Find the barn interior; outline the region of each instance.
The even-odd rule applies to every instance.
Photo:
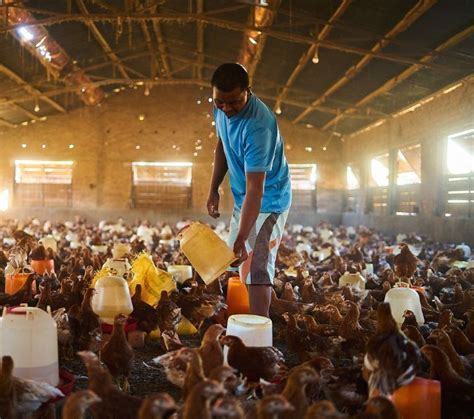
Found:
[[[151,417],[217,418],[244,417],[273,418],[386,417],[471,418],[474,414],[474,267],[470,247],[474,241],[474,4],[471,0],[0,0],[0,280],[6,285],[0,303],[4,310],[0,327],[0,352],[3,356],[0,391],[0,418],[29,413],[42,417],[146,418]],[[277,258],[271,309],[271,343],[246,346],[256,351],[211,380],[207,357],[197,350],[207,332],[220,353],[232,343],[222,337],[230,315],[249,313],[230,299],[230,272],[206,282],[179,240],[179,230],[190,222],[200,221],[225,240],[235,201],[227,177],[220,189],[220,219],[209,217],[206,207],[217,139],[211,78],[217,66],[234,61],[246,67],[253,93],[275,113],[291,175],[293,200]],[[28,369],[5,342],[10,309],[23,304],[52,311],[59,335],[55,358],[60,378],[43,398],[37,396],[34,409],[19,395],[27,384],[14,375]],[[103,315],[90,308],[93,287],[111,272],[130,285],[132,310],[111,320],[107,330]],[[245,372],[252,356],[266,356],[282,367],[278,374]],[[400,300],[416,299],[397,321],[393,299],[386,314],[389,290],[408,292]],[[101,365],[93,353],[103,354],[109,338],[120,343],[122,359]],[[126,376],[131,384],[115,386],[113,363],[126,364],[135,359]],[[88,332],[89,345],[83,345],[81,323],[88,316],[99,325]],[[380,354],[381,339],[397,338],[395,354]],[[170,266],[194,265],[191,276],[172,276]],[[200,258],[210,265],[214,257],[202,242]],[[53,260],[51,267],[35,268],[38,253],[40,261]],[[400,353],[417,362],[397,366]],[[17,288],[8,290],[16,274],[24,276]],[[106,262],[126,258],[128,263],[112,268]],[[150,310],[153,328],[139,315]],[[13,375],[7,373],[10,356],[16,364]],[[100,370],[108,384],[92,376]]]

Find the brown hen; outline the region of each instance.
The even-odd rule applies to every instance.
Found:
[[[114,386],[112,378],[110,374],[106,369],[102,367],[98,358],[92,351],[83,351],[78,353],[86,366],[89,379],[89,389],[93,391],[100,397],[102,401],[95,404],[90,408],[95,419],[136,419],[142,400],[138,397],[132,396],[121,391]]]
[[[177,406],[173,398],[169,394],[165,393],[152,394],[152,395],[145,398],[140,408],[138,415],[138,419],[161,419],[169,416],[176,411]]]
[[[127,339],[124,328],[127,320],[127,316],[120,314],[114,318],[114,326],[112,334],[110,338],[104,346],[101,352],[101,359],[107,367],[113,378],[116,379],[120,387],[125,391],[129,391],[129,381],[128,381],[133,364],[134,356],[134,352]],[[122,384],[120,381],[121,377],[123,380]]]
[[[142,284],[137,284],[135,288],[135,292],[132,298],[133,312],[132,310],[131,317],[137,321],[137,328],[142,331],[148,334],[150,333],[158,327],[158,315],[154,307],[142,300]]]
[[[102,400],[91,390],[81,390],[73,393],[67,398],[62,409],[62,419],[82,419],[85,417],[85,413],[90,407],[96,403],[100,402]]]
[[[400,253],[394,257],[394,262],[395,272],[398,277],[407,279],[412,278],[416,271],[418,259],[416,258],[410,250],[407,244],[401,242],[400,246]]]
[[[229,365],[245,376],[249,381],[258,382],[262,378],[269,381],[280,372],[284,363],[284,356],[279,350],[273,347],[254,347],[246,346],[239,337],[233,336],[226,336],[220,339],[223,344],[229,347],[227,358]]]
[[[291,412],[286,412],[281,415],[282,418],[287,419],[291,419],[295,417],[299,418],[303,417],[310,403],[306,394],[306,390],[307,386],[314,383],[318,380],[319,376],[313,368],[302,366],[298,366],[290,371],[285,387],[282,392],[281,395],[285,397],[287,401],[294,406],[295,410]]]
[[[196,419],[197,416],[201,419],[212,419],[211,405],[216,399],[224,395],[224,390],[221,384],[215,381],[209,380],[204,380],[196,385],[186,399],[182,412],[182,419]]]

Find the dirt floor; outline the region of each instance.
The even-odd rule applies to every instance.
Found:
[[[179,401],[181,396],[181,389],[175,386],[168,381],[162,367],[150,365],[150,361],[154,358],[164,353],[158,341],[148,341],[144,348],[135,349],[135,356],[134,367],[130,378],[131,394],[141,397],[144,397],[150,394],[160,392],[168,392],[175,400]],[[74,391],[87,388],[88,382],[86,368],[80,359],[77,355],[72,359],[64,359],[64,357],[60,357],[60,368],[74,374],[76,379]],[[283,335],[284,325],[280,323],[274,323],[274,346],[281,350],[285,356],[287,366],[291,368],[297,364],[297,360],[294,354],[289,353],[284,343],[284,339]],[[200,336],[204,333],[209,324],[204,324],[200,331],[200,335],[182,337],[183,343],[191,347],[199,346],[201,340]],[[62,407],[62,403],[58,401],[57,408],[58,418]]]

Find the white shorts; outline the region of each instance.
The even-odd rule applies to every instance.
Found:
[[[289,210],[282,213],[260,213],[246,243],[246,247],[248,254],[248,258],[239,268],[240,279],[248,285],[272,285],[274,280],[276,258],[278,250],[283,234]],[[228,244],[232,249],[239,231],[241,211],[234,208],[230,224],[230,231],[228,240]]]

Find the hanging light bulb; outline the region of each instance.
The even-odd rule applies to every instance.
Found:
[[[317,64],[319,63],[319,47],[316,47],[313,58],[312,59],[312,63]]]
[[[280,115],[282,112],[282,110],[279,104],[275,109],[275,113],[278,115]]]
[[[257,43],[258,43],[256,39],[252,37],[247,38],[249,39],[250,43],[254,44],[252,45],[257,45]]]
[[[40,107],[37,101],[34,108],[35,113],[36,112],[39,112],[40,111]]]
[[[149,96],[150,94],[150,90],[147,84],[145,87],[144,94],[145,96]]]
[[[327,149],[326,145],[325,147],[324,145],[322,148],[323,151],[326,151]]]

